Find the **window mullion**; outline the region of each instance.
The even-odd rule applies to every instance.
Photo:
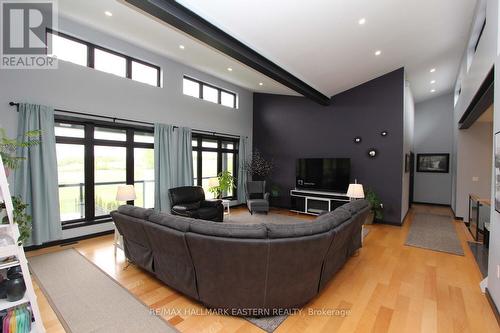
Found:
[[[126,183],[129,185],[135,185],[134,182],[134,130],[130,129],[127,129],[126,136],[127,136],[126,143]],[[135,201],[129,201],[126,203],[133,205]]]
[[[93,45],[89,44],[87,44],[87,50],[88,54],[87,55],[88,67],[93,68],[95,67],[95,49]]]
[[[85,167],[85,212],[86,220],[93,220],[95,216],[95,170],[94,163],[95,159],[94,154],[94,145],[93,141],[94,129],[94,125],[90,124],[85,124],[85,155],[84,159]]]

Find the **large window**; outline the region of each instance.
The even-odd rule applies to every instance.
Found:
[[[133,204],[141,207],[150,208],[154,207],[154,166],[153,133],[152,129],[104,122],[78,119],[58,116],[56,120],[55,132],[56,136],[56,148],[58,167],[60,211],[62,224],[67,227],[109,220],[109,213],[125,202],[116,202],[116,195],[118,186],[128,184],[134,184],[136,193],[136,199]]]
[[[96,45],[68,35],[48,29],[46,34],[51,37],[52,45],[52,52],[50,55],[56,57],[61,60],[71,62],[82,66],[86,66],[91,68],[150,85],[160,87],[161,83],[160,67],[148,63],[117,52]]]
[[[194,184],[203,187],[207,198],[213,198],[213,194],[208,191],[211,186],[213,186],[213,182],[221,171],[228,171],[232,173],[234,177],[237,177],[238,140],[233,138],[220,137],[197,135],[193,135],[193,174]],[[232,199],[236,199],[236,190],[234,189],[222,194],[223,198]]]
[[[189,96],[194,97],[210,102],[223,105],[232,108],[237,108],[237,95],[234,93],[229,91],[212,85],[184,75],[183,82],[183,94]]]

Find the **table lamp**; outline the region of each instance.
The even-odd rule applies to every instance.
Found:
[[[116,200],[119,201],[123,201],[127,202],[128,201],[132,201],[136,199],[136,195],[135,190],[133,185],[120,185],[122,186],[118,186],[118,188],[116,196]]]
[[[362,184],[358,184],[356,181],[354,184],[350,184],[348,188],[347,195],[350,199],[361,199],[365,198],[364,192]]]

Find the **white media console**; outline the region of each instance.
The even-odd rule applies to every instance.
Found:
[[[332,211],[350,201],[350,198],[344,193],[325,192],[296,189],[290,190],[291,202],[291,211],[299,213],[318,215],[325,211]]]

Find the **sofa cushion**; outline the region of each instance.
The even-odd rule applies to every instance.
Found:
[[[190,231],[194,233],[202,234],[211,236],[215,236],[233,238],[247,238],[260,239],[267,238],[267,230],[264,225],[260,224],[254,224],[244,225],[240,224],[220,223],[215,223],[210,221],[200,220],[193,220],[190,226]]]
[[[336,211],[318,217],[316,220],[291,224],[267,224],[265,225],[268,231],[269,238],[287,238],[313,235],[326,232],[332,229],[350,219],[351,215],[345,210],[334,210]]]
[[[343,208],[347,210],[353,215],[369,206],[369,202],[366,200],[354,200],[340,207],[341,208]]]
[[[346,221],[350,219],[352,217],[351,213],[347,210],[341,207],[340,207],[332,211],[321,215],[314,220],[314,223],[323,224],[329,225],[330,228],[334,228]]]
[[[189,224],[194,220],[189,218],[184,217],[162,212],[155,212],[149,216],[149,221],[161,225],[169,227],[176,230],[181,231],[187,232],[189,229]]]
[[[123,205],[118,207],[118,212],[122,214],[134,217],[140,219],[147,220],[148,218],[154,211],[153,209],[147,209],[130,205]]]

